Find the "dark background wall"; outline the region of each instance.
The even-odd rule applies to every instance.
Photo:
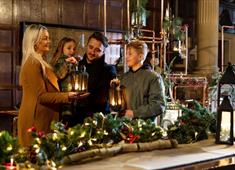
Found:
[[[56,24],[98,29],[102,30],[104,23],[104,13],[103,11],[104,7],[103,0],[0,0],[0,80],[0,110],[12,108],[20,103],[21,94],[18,88],[18,76],[20,67],[21,53],[20,46],[22,39],[20,23],[24,21],[32,22]],[[117,31],[127,31],[127,8],[126,0],[107,0],[107,29]],[[194,28],[195,26],[194,22],[195,18],[195,6],[196,0],[165,0],[165,9],[168,2],[169,2],[173,12],[179,14],[179,16],[185,18],[185,20],[190,26],[190,34],[194,36],[195,32]],[[160,30],[161,0],[149,0],[146,8],[150,11],[150,15],[147,19],[147,24],[146,29],[153,29],[159,36]]]

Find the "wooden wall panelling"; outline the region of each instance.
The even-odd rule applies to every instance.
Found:
[[[155,19],[156,10],[155,12],[156,8],[155,10],[156,3],[155,5],[156,1],[154,0],[149,0],[146,7],[146,10],[149,11],[149,14],[146,19],[147,19],[146,25],[146,29],[151,29],[155,30],[156,25],[154,24],[156,24],[155,22],[156,18]]]
[[[13,67],[13,60],[14,62],[13,56],[13,52],[9,51],[5,51],[1,50],[0,53],[0,61],[1,59],[0,66],[0,108],[9,108],[13,106],[15,100],[14,98],[14,94],[15,94],[13,86],[14,82]]]
[[[3,84],[12,84],[12,80],[13,81],[11,77],[12,77],[12,67],[13,61],[12,63],[13,59],[12,52],[8,51],[4,52],[0,51],[0,61],[1,59],[0,66],[0,83]]]
[[[124,13],[124,9],[126,6],[125,4],[126,0],[111,0],[107,1],[107,16],[106,14],[107,22],[107,28],[110,29],[123,30],[123,23]]]
[[[12,22],[13,16],[13,1],[11,0],[0,0],[0,23],[5,24],[12,24],[13,20]]]
[[[20,28],[19,23],[23,21],[45,23],[60,24],[65,25],[78,26],[95,29],[99,29],[103,30],[104,25],[103,22],[103,1],[99,0],[0,0],[0,50],[1,68],[5,70],[0,72],[0,85],[4,83],[8,83],[12,85],[11,89],[4,89],[0,90],[0,96],[5,100],[0,102],[0,107],[11,107],[19,103],[21,99],[21,92],[12,86],[17,86],[21,61],[21,45],[22,37],[20,34]],[[107,29],[124,30],[127,26],[126,19],[127,21],[126,12],[126,0],[107,0],[108,7],[107,10]]]
[[[13,104],[14,106],[13,101],[13,90],[0,90],[0,109],[2,110],[6,110],[12,108]]]
[[[30,8],[30,1],[28,0],[21,0],[17,3],[19,3],[18,6],[18,17],[19,21],[30,21],[30,16],[31,15],[30,11],[31,13]]]
[[[84,14],[85,12],[85,1],[83,0],[76,1],[74,0],[62,0],[62,24],[68,25],[79,26],[85,26]]]
[[[42,22],[47,23],[60,23],[60,13],[59,9],[60,5],[59,2],[60,4],[59,0],[43,0],[42,3]]]
[[[1,50],[0,55],[0,61],[1,59],[0,66],[0,83],[3,84],[12,84],[13,81],[11,75],[12,77],[12,71],[13,71],[12,67],[13,61],[13,57],[12,52],[6,51],[7,52],[2,52]]]
[[[30,21],[35,22],[41,22],[42,20],[42,0],[31,0],[30,3]]]
[[[15,64],[16,59],[15,44],[15,27],[3,25],[0,25],[0,61],[1,59],[0,66],[0,108],[8,108],[13,106],[15,102],[15,68],[16,62]]]
[[[86,27],[95,28],[103,29],[103,1],[95,0],[86,0],[85,3],[85,25]]]

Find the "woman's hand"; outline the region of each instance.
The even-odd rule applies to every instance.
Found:
[[[87,92],[88,93],[83,93],[81,94],[77,92],[69,92],[69,100],[80,100],[85,98],[89,96],[91,94]]]
[[[77,64],[78,62],[75,57],[69,57],[65,59],[65,61],[73,64]]]

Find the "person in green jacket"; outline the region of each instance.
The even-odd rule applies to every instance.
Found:
[[[64,92],[68,92],[72,91],[71,76],[72,73],[77,65],[78,65],[79,59],[76,54],[77,50],[77,44],[75,40],[71,38],[67,37],[63,37],[59,42],[55,52],[52,58],[51,63],[54,69],[54,71],[58,79],[58,83],[61,91]],[[73,116],[74,112],[77,112],[73,109],[75,108],[74,103],[69,103],[71,104],[65,104],[61,105],[60,118],[64,124],[68,125],[66,126],[71,126],[71,121],[73,120]]]
[[[63,37],[59,42],[55,52],[53,56],[51,61],[51,65],[54,67],[54,71],[56,74],[59,80],[58,80],[61,91],[66,92],[71,91],[72,87],[70,83],[71,81],[69,76],[73,70],[72,69],[78,64],[79,60],[79,59],[76,55],[75,57],[77,50],[77,44],[75,40],[71,38],[67,37]]]
[[[150,118],[154,119],[156,116],[160,115],[164,112],[165,108],[165,100],[164,87],[162,79],[159,74],[144,66],[143,63],[145,59],[148,52],[148,48],[146,43],[142,41],[138,40],[133,40],[127,45],[126,56],[126,62],[130,70],[124,74],[120,78],[120,85],[125,87],[126,95],[126,104],[127,108],[124,112],[124,116],[130,118],[139,118],[146,119]]]

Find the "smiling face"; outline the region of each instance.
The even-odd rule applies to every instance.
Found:
[[[41,36],[39,40],[35,45],[35,51],[38,53],[42,54],[42,55],[49,51],[50,47],[50,42],[49,35],[48,31],[44,29],[43,31],[42,29],[42,33]]]
[[[69,57],[75,56],[74,55],[76,52],[76,45],[74,41],[70,41],[66,43],[65,43],[63,47],[63,54]]]
[[[143,55],[142,53],[138,53],[136,49],[132,47],[128,47],[130,48],[127,48],[126,55],[126,60],[128,67],[132,68],[133,72],[134,71],[141,67],[142,65]]]
[[[91,63],[96,60],[102,57],[104,53],[105,48],[101,41],[96,40],[95,38],[91,38],[88,43],[87,46],[86,50],[87,58],[86,58],[88,63]]]

